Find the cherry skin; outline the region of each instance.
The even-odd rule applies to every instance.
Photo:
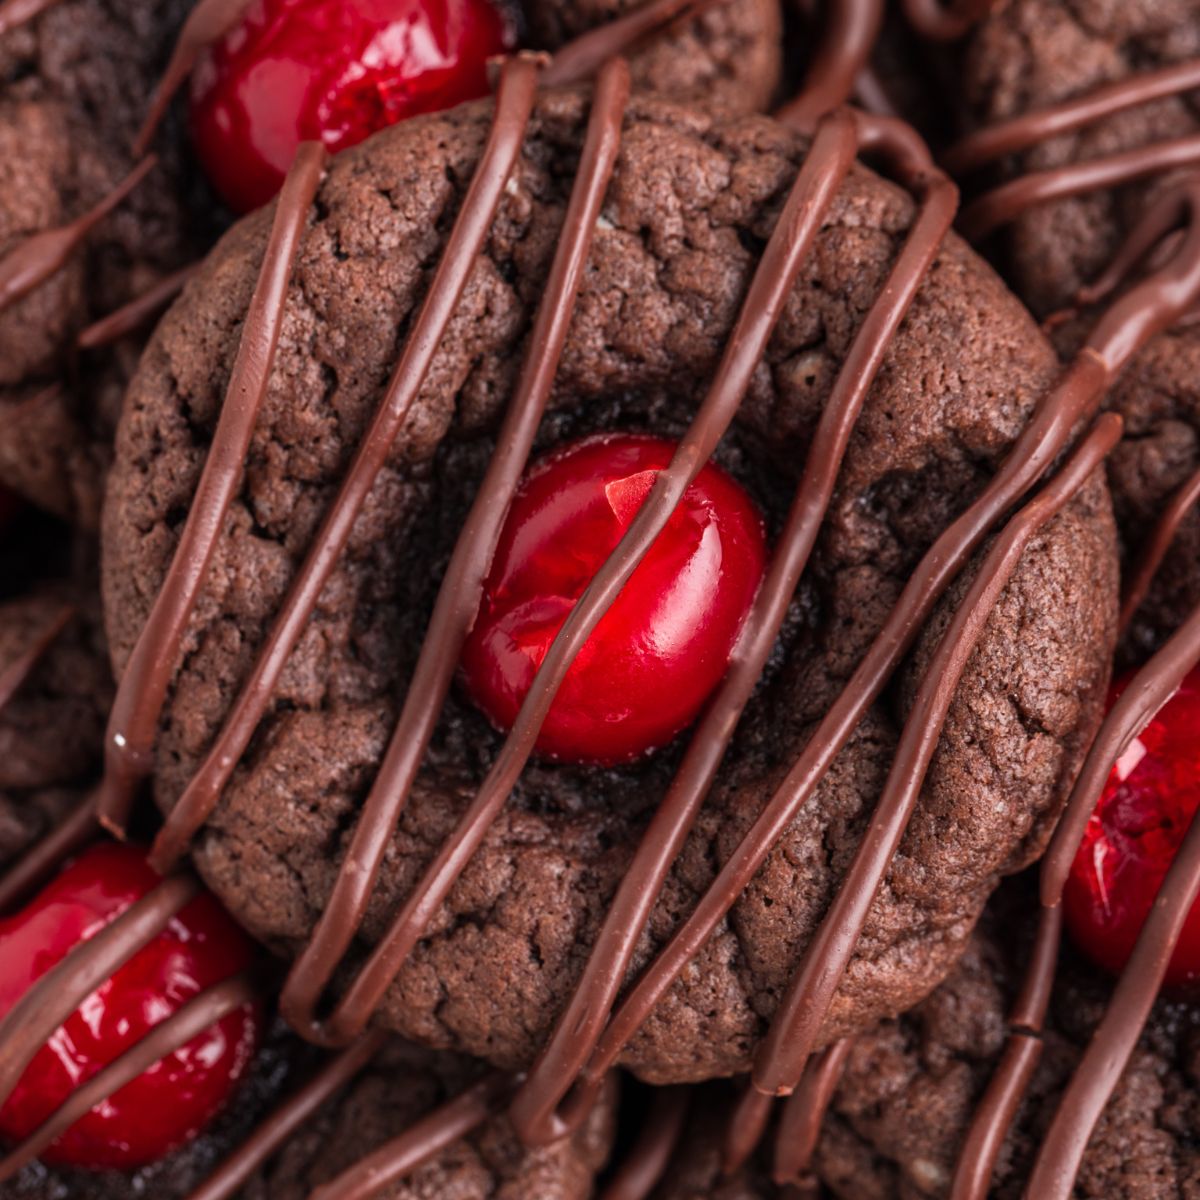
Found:
[[[694,719],[725,672],[737,634],[763,576],[766,554],[763,522],[752,500],[726,473],[710,464],[701,471],[642,562],[575,659],[550,709],[535,748],[542,754],[567,761],[608,764],[629,760],[665,743]],[[468,692],[496,726],[509,728],[553,639],[583,591],[632,522],[660,470],[669,465],[675,445],[665,440],[635,434],[592,437],[559,449],[530,469],[521,483],[503,527],[476,621],[464,648],[463,667]]]
[[[1186,833],[1200,800],[1200,672],[1199,668],[1187,676],[1180,688],[1124,753],[1111,774],[1086,830],[1063,894],[1064,916],[1073,940],[1095,963],[1116,974],[1126,964],[1164,877]],[[1200,978],[1200,902],[1190,912],[1163,981],[1169,986],[1194,985]],[[1128,679],[1114,687],[1112,699],[1117,698]]]
[[[244,213],[267,202],[277,191],[301,141],[319,139],[334,153],[357,143],[382,128],[413,115],[447,108],[488,93],[486,61],[515,47],[515,28],[492,0],[254,0],[245,14],[197,65],[191,82],[191,124],[195,149],[213,185],[232,207]]]
[[[250,965],[256,955],[252,942],[207,892],[188,903],[152,942],[123,965],[74,1012],[35,1056],[0,1113],[0,1135],[14,1143],[29,1135],[57,1110],[73,1091],[200,992]],[[131,1169],[155,1161],[195,1136],[223,1105],[251,1062],[261,1034],[263,1015],[258,1005],[246,1005],[232,1012],[137,1077],[66,1130],[42,1155],[42,1160],[95,1169]],[[0,923],[0,1016],[5,1015],[34,982],[65,957],[73,947],[97,933],[161,881],[139,850],[128,845],[104,844],[93,847],[67,866],[23,911]]]

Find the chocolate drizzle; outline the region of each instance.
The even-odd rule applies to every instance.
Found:
[[[266,393],[284,315],[284,302],[304,224],[324,168],[325,152],[318,143],[301,145],[281,193],[212,445],[169,572],[131,655],[114,701],[106,733],[104,777],[99,789],[98,812],[103,825],[122,837],[137,785],[152,771],[153,747],[161,710],[188,624],[242,472],[257,416]]]
[[[77,335],[76,346],[82,350],[93,350],[110,344],[138,330],[173,300],[199,268],[199,263],[191,263],[168,275],[125,305],[93,323]]]
[[[29,236],[0,258],[0,312],[12,305],[60,270],[97,225],[125,200],[157,163],[153,155],[139,162],[121,183],[91,209],[67,225],[42,231]]]
[[[19,656],[0,671],[0,711],[6,707],[20,688],[29,678],[55,642],[68,626],[75,614],[75,608],[65,604],[52,614]]]
[[[906,18],[916,31],[930,40],[944,42],[956,41],[964,36],[972,26],[982,20],[991,12],[1000,7],[1004,0],[961,0],[957,3],[946,3],[942,0],[902,0],[902,5]]]
[[[600,1200],[646,1200],[663,1178],[682,1134],[688,1114],[691,1090],[680,1085],[656,1089],[650,1103],[650,1109],[633,1146],[623,1159],[601,1194]]]
[[[783,1107],[775,1149],[774,1180],[781,1186],[791,1183],[799,1183],[809,1171],[812,1156],[816,1148],[824,1116],[840,1078],[853,1041],[843,1037],[811,1059],[799,1085]]]

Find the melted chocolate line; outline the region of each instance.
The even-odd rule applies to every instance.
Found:
[[[817,1146],[824,1118],[841,1078],[852,1043],[852,1038],[841,1038],[823,1050],[810,1061],[798,1088],[785,1103],[776,1140],[773,1177],[778,1186],[801,1182],[810,1169],[812,1158]]]
[[[633,51],[640,43],[680,22],[697,19],[711,9],[730,0],[650,0],[639,8],[584,33],[564,45],[553,54],[542,75],[542,85],[549,87],[566,87],[591,79],[605,62]]]
[[[846,102],[854,92],[856,85],[868,63],[883,23],[884,0],[833,0],[826,8],[824,27],[818,47],[808,68],[802,89],[777,115],[782,120],[802,128]]]
[[[1160,567],[1181,525],[1200,500],[1200,470],[1197,470],[1173,496],[1155,524],[1130,574],[1122,602],[1119,623],[1119,633],[1123,634],[1128,628],[1149,591],[1153,579]]]
[[[1028,1184],[1027,1195],[1050,1200],[1068,1200],[1090,1136],[1131,1056],[1160,988],[1172,954],[1200,888],[1200,822],[1194,818],[1170,866],[1104,1015],[1060,1102],[1040,1150]],[[1159,652],[1135,676],[1120,699],[1132,693],[1140,697],[1168,694],[1200,660],[1200,612],[1197,608]],[[1127,744],[1144,724],[1144,707],[1136,702],[1125,709],[1118,700],[1105,722],[1095,747]]]
[[[970,172],[1011,154],[1027,149],[1056,136],[1083,128],[1111,115],[1158,100],[1200,88],[1200,59],[1195,59],[1117,81],[1063,102],[987,126],[961,139],[942,156],[945,169],[955,174]]]
[[[1020,992],[1009,1018],[1010,1029],[1003,1054],[974,1113],[956,1163],[950,1200],[986,1200],[995,1164],[1041,1056],[1043,1045],[1041,1035],[1054,981],[1062,928],[1062,908],[1041,909],[1035,944]]]
[[[376,1055],[388,1039],[382,1031],[373,1031],[326,1063],[315,1076],[256,1127],[248,1139],[218,1166],[216,1171],[188,1196],[186,1200],[232,1200],[239,1190],[285,1141],[304,1126],[329,1099],[348,1085]]]
[[[620,58],[603,68],[597,83],[578,171],[564,218],[563,229],[529,339],[529,349],[496,442],[496,448],[446,570],[402,710],[329,899],[308,942],[291,969],[281,997],[281,1011],[290,1024],[316,1040],[322,1036],[317,1010],[320,997],[362,923],[392,836],[432,736],[483,593],[483,586],[510,502],[524,470],[553,385],[608,185],[619,154],[622,122],[629,91],[629,70]]]
[[[307,1200],[370,1200],[444,1149],[488,1120],[512,1087],[512,1077],[502,1073],[493,1073],[417,1122],[402,1134],[367,1156],[332,1181],[313,1190]]]
[[[244,324],[213,440],[169,569],[127,663],[110,712],[105,742],[105,773],[99,789],[98,813],[103,825],[122,838],[138,786],[152,771],[154,742],[167,691],[175,671],[187,630],[239,483],[258,414],[267,393],[284,316],[287,292],[307,217],[324,169],[325,152],[318,143],[301,144],[283,187]]]
[[[481,250],[510,174],[517,162],[534,99],[537,80],[537,60],[523,55],[509,59],[504,65],[491,133],[408,341],[370,427],[273,624],[259,655],[206,759],[165,822],[151,856],[156,866],[173,860],[186,849],[188,837],[206,821],[255,730],[281,672],[347,542],[358,515],[414,403]]]
[[[1057,168],[1029,173],[1002,185],[983,195],[964,209],[959,224],[960,232],[969,240],[978,241],[1033,208],[1051,202],[1136,181],[1174,169],[1200,164],[1200,135],[1190,135]]]
[[[751,1086],[747,1080],[730,1115],[725,1131],[722,1148],[722,1173],[727,1177],[733,1175],[746,1163],[762,1141],[774,1109],[774,1098],[763,1094]]]
[[[248,974],[243,974],[206,989],[153,1029],[122,1055],[78,1087],[53,1115],[0,1162],[0,1182],[7,1180],[32,1161],[54,1140],[93,1108],[139,1076],[146,1070],[230,1013],[255,1001],[257,994]]]
[[[758,1052],[752,1077],[753,1085],[769,1094],[789,1094],[798,1082],[811,1055],[817,1050],[821,1029],[915,807],[961,677],[996,605],[1034,537],[1075,495],[1119,440],[1123,428],[1121,418],[1112,413],[1101,416],[1093,429],[1042,491],[1007,524],[986,556],[930,662],[898,744],[885,788],[851,865],[787,989]]]
[[[46,881],[62,863],[89,842],[98,829],[94,794],[84,799],[81,803],[14,863],[0,878],[0,914],[10,910]],[[0,1046],[0,1059],[4,1052]]]
[[[650,492],[618,546],[590,582],[561,627],[538,670],[494,764],[450,838],[442,845],[326,1026],[334,1038],[343,1039],[359,1033],[493,823],[533,749],[542,722],[571,663],[665,525],[683,495],[707,461],[735,415],[801,267],[854,157],[853,124],[837,114],[825,119],[792,188],[750,286],[736,324],[707,395],[666,470],[659,473]]]
[[[684,1130],[692,1089],[681,1086],[656,1088],[649,1113],[632,1148],[625,1156],[601,1194],[600,1200],[646,1200],[663,1179]]]
[[[814,545],[829,504],[848,442],[892,337],[902,321],[953,219],[958,192],[946,179],[934,181],[885,284],[857,332],[818,423],[789,514],[761,586],[732,653],[727,674],[690,739],[688,750],[665,796],[657,808],[612,901],[591,955],[553,1034],[516,1097],[510,1116],[525,1144],[543,1144],[556,1138],[587,1113],[588,1101],[562,1115],[554,1113],[599,1039],[659,894],[709,792],[744,709],[768,659]]]
[[[75,615],[76,609],[70,605],[65,605],[54,613],[19,656],[0,671],[0,714],[18,691],[29,678],[55,642],[65,630]]]
[[[168,275],[139,296],[90,325],[77,336],[76,345],[79,350],[91,350],[109,345],[138,330],[170,303],[197,272],[200,265],[197,261]]]
[[[941,42],[957,41],[966,35],[974,25],[980,22],[1003,4],[1004,0],[961,0],[959,4],[945,3],[941,0],[902,0],[902,7],[906,18],[915,31],[929,40]]]
[[[249,0],[198,0],[181,29],[167,66],[152,95],[144,122],[133,143],[133,155],[140,158],[148,149],[173,97],[187,79],[203,52],[225,34],[241,17],[249,5]]]
[[[67,225],[34,233],[24,239],[0,259],[0,312],[13,305],[58,272],[99,223],[127,198],[154,166],[157,160],[152,155],[142,160],[113,190],[91,209]]]
[[[0,5],[0,38],[19,27],[30,22],[59,2],[59,0],[4,0]]]
[[[183,876],[165,880],[91,937],[81,943],[45,974],[18,1000],[0,1022],[0,1105],[7,1101],[37,1051],[70,1014],[125,961],[159,935],[174,916],[199,893],[199,885],[192,877]]]

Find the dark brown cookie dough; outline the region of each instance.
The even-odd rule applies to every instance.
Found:
[[[491,430],[511,386],[559,230],[586,109],[566,93],[541,101],[519,166],[430,377],[241,767],[194,851],[199,868],[241,921],[283,953],[294,953],[326,902],[348,834],[381,756],[441,572],[490,449]],[[160,730],[155,787],[160,805],[169,809],[212,739],[375,405],[476,161],[489,116],[483,104],[400,126],[334,162],[298,257],[274,377]],[[639,968],[693,904],[770,794],[876,630],[923,550],[987,480],[1058,367],[1050,348],[990,270],[951,235],[886,359],[847,455],[838,492],[781,644],[695,830],[670,877],[636,961]],[[924,996],[950,967],[996,880],[1036,855],[1100,706],[1111,650],[1115,569],[1108,499],[1098,479],[1033,542],[969,665],[910,831],[875,907],[826,1033],[864,1027]],[[804,152],[803,141],[764,117],[724,123],[661,102],[634,100],[540,446],[602,428],[679,433],[706,387],[755,263]],[[414,1039],[514,1065],[529,1061],[565,1000],[650,811],[678,757],[677,747],[620,771],[533,764],[387,998],[383,1020]],[[631,1046],[625,1061],[651,1080],[695,1079],[742,1070],[857,844],[886,773],[901,720],[947,616],[946,606],[741,901]],[[104,593],[115,664],[121,669],[168,565],[208,445],[264,243],[269,213],[231,230],[154,336],[126,401],[106,507]],[[856,328],[879,291],[914,212],[905,194],[857,167],[840,193],[719,459],[757,496],[777,532],[814,422]],[[394,839],[364,930],[374,941],[460,814],[500,743],[481,716],[454,695]]]
[[[0,674],[23,656],[68,609],[73,613],[6,704],[0,705],[0,868],[13,860],[78,803],[99,764],[104,724],[112,688],[96,598],[77,588],[45,587],[0,604]]]
[[[1005,1043],[1007,1011],[1018,987],[1029,944],[1017,931],[1032,932],[1032,904],[1001,893],[1008,910],[986,915],[959,964],[941,987],[911,1012],[854,1041],[819,1147],[815,1163],[826,1183],[841,1200],[924,1200],[947,1195],[958,1148]],[[1160,999],[1090,1143],[1073,1194],[1081,1200],[1178,1200],[1198,1194],[1200,1175],[1200,1007],[1185,1002]],[[1103,1011],[1112,983],[1068,949],[1060,962],[1042,1057],[1028,1094],[1000,1154],[989,1194],[999,1200],[1018,1200],[1037,1149],[1065,1085]]]
[[[311,1191],[405,1130],[426,1113],[460,1093],[482,1074],[480,1066],[450,1055],[432,1053],[396,1040],[310,1119],[236,1193],[237,1200],[305,1200]],[[228,1107],[209,1130],[172,1156],[136,1172],[89,1172],[34,1165],[0,1188],[0,1200],[124,1200],[141,1194],[159,1200],[182,1200],[211,1175],[220,1162],[250,1136],[257,1124],[305,1082],[324,1060],[320,1052],[300,1042],[277,1021],[246,1079]],[[528,1152],[520,1146],[506,1120],[499,1116],[443,1151],[399,1183],[379,1194],[382,1200],[587,1200],[611,1147],[616,1114],[615,1093],[610,1088],[577,1133],[544,1150]]]
[[[635,88],[708,109],[714,113],[737,114],[766,111],[776,99],[783,67],[783,21],[780,0],[714,0],[695,18],[677,23],[633,50],[629,59]],[[522,0],[521,5],[531,47],[552,50],[585,32],[643,6],[646,0]]]
[[[55,276],[0,313],[0,481],[54,512],[93,527],[98,523],[99,496],[116,414],[110,383],[115,371],[119,391],[128,375],[111,355],[75,354],[74,337],[90,322],[120,306],[196,254],[202,237],[185,195],[190,184],[182,131],[174,129],[160,140],[160,164]],[[186,0],[60,0],[40,16],[0,37],[0,257],[33,233],[67,224],[108,195],[133,166],[131,148],[155,82],[190,4]]]
[[[1086,94],[1099,86],[1200,56],[1200,2],[1184,0],[1115,4],[1107,0],[1013,0],[984,22],[973,38],[964,69],[964,89],[976,124],[1007,118]],[[1128,436],[1110,458],[1109,478],[1126,561],[1135,554],[1174,491],[1200,466],[1200,330],[1189,325],[1159,337],[1133,362],[1106,402],[1125,417]],[[1068,306],[1077,289],[1098,277],[1153,197],[1173,176],[1165,176],[1041,205],[1016,220],[1005,233],[1005,258],[1014,287],[1040,316]],[[1194,92],[1140,105],[1052,139],[1005,161],[1003,176],[1061,166],[1200,132],[1200,112]],[[1200,600],[1200,518],[1193,514],[1185,523],[1125,649],[1128,656],[1137,659],[1158,644]],[[1058,336],[1064,348],[1079,341],[1079,325]]]

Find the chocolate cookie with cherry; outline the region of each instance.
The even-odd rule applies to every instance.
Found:
[[[1077,4],[1054,0],[1017,0],[999,7],[970,35],[962,78],[967,111],[976,130],[960,147],[970,153],[947,159],[972,186],[1017,188],[1032,177],[1054,185],[1055,193],[1035,201],[1012,194],[997,209],[995,244],[1013,287],[1040,317],[1072,307],[1078,292],[1100,278],[1147,209],[1195,161],[1200,129],[1193,87],[1200,70],[1200,7],[1190,2],[1113,6],[1098,0]],[[1200,467],[1200,397],[1195,384],[1200,357],[1200,340],[1193,322],[1161,334],[1135,361],[1110,394],[1108,405],[1125,416],[1127,437],[1110,458],[1109,477],[1127,565],[1137,554],[1146,532]],[[1191,567],[1200,551],[1200,522],[1193,513],[1182,525],[1167,561],[1131,633],[1128,649],[1135,658],[1151,650],[1200,599],[1200,578]],[[988,129],[1026,118],[1028,132],[1007,152],[979,150]],[[1070,351],[1078,340],[1079,322],[1057,333],[1059,348]],[[1090,104],[1092,111],[1066,121],[1056,108]],[[1066,194],[1058,194],[1059,183],[1077,178]],[[1093,181],[1080,180],[1080,171],[1096,171]]]
[[[144,1191],[167,1200],[185,1200],[246,1144],[264,1136],[264,1122],[322,1079],[333,1058],[305,1045],[269,1017],[268,988],[252,988],[218,1018],[189,1036],[170,1037],[158,1059],[124,1077],[121,1085],[35,1145],[39,1156],[16,1171],[0,1153],[0,1196],[41,1200],[105,1200]],[[13,1153],[107,1069],[120,1069],[123,1055],[252,966],[259,951],[212,897],[201,890],[183,903],[158,934],[145,938],[34,1053],[0,1106],[0,1138]],[[310,1113],[284,1138],[274,1137],[257,1156],[256,1168],[230,1193],[242,1197],[303,1198],[480,1083],[480,1065],[392,1040],[377,1044],[308,1104]],[[7,970],[0,991],[0,1019],[8,1016],[48,972],[68,966],[88,942],[138,904],[150,903],[163,885],[139,848],[102,842],[84,850],[23,907],[0,920],[0,944]],[[525,1152],[498,1113],[500,1090],[489,1109],[391,1183],[386,1195],[396,1197],[535,1195],[552,1200],[584,1200],[613,1138],[614,1096],[610,1090],[575,1134],[542,1151]],[[15,1049],[12,1031],[6,1029],[8,1053]],[[55,990],[75,986],[63,979]]]
[[[377,1020],[416,1040],[520,1067],[533,1059],[572,989],[614,893],[680,759],[687,733],[722,679],[787,511],[811,434],[866,311],[882,288],[915,215],[908,194],[855,165],[837,192],[731,429],[565,677],[525,772],[388,991]],[[483,781],[549,647],[604,558],[622,539],[705,393],[808,142],[765,117],[724,120],[636,94],[630,104],[545,419],[497,543],[459,673],[370,895],[358,951],[377,942]],[[516,165],[432,366],[245,753],[193,847],[194,862],[237,919],[284,956],[298,953],[324,911],[413,669],[441,574],[487,467],[562,228],[588,110],[585,98],[563,91],[538,98]],[[154,796],[169,813],[214,742],[378,405],[478,161],[492,115],[486,103],[407,121],[334,158],[303,228],[271,378],[169,689],[157,742]],[[992,271],[951,233],[885,353],[788,620],[692,831],[670,871],[633,969],[670,935],[775,790],[888,614],[922,553],[991,477],[1059,368],[1051,348]],[[1115,558],[1106,487],[1097,475],[1034,540],[1002,594],[963,676],[915,813],[822,1035],[827,1040],[916,1002],[949,970],[997,879],[1036,857],[1102,706],[1113,637]],[[973,572],[965,571],[760,873],[628,1047],[623,1061],[652,1081],[699,1079],[743,1070],[856,849],[883,786],[910,699]],[[263,212],[234,227],[154,334],[126,400],[104,524],[104,601],[117,672],[122,671],[170,565],[219,414],[272,218]]]

